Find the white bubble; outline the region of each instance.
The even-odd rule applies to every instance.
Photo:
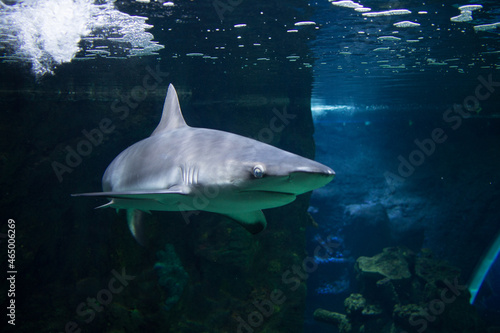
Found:
[[[500,22],[496,22],[498,23],[486,24],[474,26],[474,30],[477,32],[478,31],[485,31],[494,30],[498,28],[500,28]]]
[[[361,12],[362,13],[371,11],[371,8],[365,7],[361,7],[353,9],[357,12]]]
[[[472,11],[481,9],[484,7],[481,5],[466,5],[458,7],[459,10],[464,11]]]
[[[402,21],[400,22],[394,23],[393,25],[397,27],[403,28],[416,27],[421,25],[418,23],[413,22],[409,21]]]
[[[377,12],[370,12],[364,13],[361,15],[368,17],[387,16],[400,15],[404,15],[411,14],[411,11],[406,9],[395,9],[397,10],[392,10]]]
[[[467,22],[472,20],[472,12],[470,11],[465,11],[460,14],[449,19],[453,22]]]
[[[19,2],[8,6],[0,1],[0,48],[6,51],[4,59],[9,60],[16,59],[31,65],[33,73],[38,77],[48,74],[54,74],[54,68],[58,65],[72,61],[79,52],[83,53],[79,59],[88,59],[96,55],[104,57],[112,57],[142,55],[150,55],[164,46],[152,41],[153,35],[145,31],[153,26],[145,24],[147,18],[129,15],[120,12],[114,8],[114,0],[107,0],[95,5],[94,0],[39,0]],[[108,46],[113,43],[114,48],[120,50],[121,54],[111,53],[109,49],[93,47],[97,41],[106,41]],[[87,50],[79,48],[82,40],[87,42]]]
[[[472,13],[474,11],[483,8],[483,6],[481,5],[464,5],[457,8],[461,11],[461,15],[455,16],[449,19],[453,22],[467,22],[473,20]]]
[[[378,40],[385,41],[400,41],[401,39],[401,38],[393,36],[381,36],[377,38]]]
[[[331,4],[336,6],[350,8],[357,8],[364,7],[360,4],[349,0],[344,0],[342,1],[332,1]]]
[[[300,21],[302,22],[297,22],[293,25],[298,26],[314,25],[316,25],[316,22],[310,21]]]

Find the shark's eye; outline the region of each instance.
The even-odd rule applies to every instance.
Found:
[[[255,165],[253,169],[253,174],[255,178],[262,178],[264,174],[264,169],[262,165]]]

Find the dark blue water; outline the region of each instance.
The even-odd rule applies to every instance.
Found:
[[[318,160],[337,167],[337,183],[316,191],[311,200],[312,210],[319,227],[309,232],[310,252],[318,245],[314,237],[333,235],[345,240],[342,249],[346,256],[373,255],[389,243],[407,246],[415,250],[427,248],[461,268],[463,276],[470,276],[480,260],[476,251],[484,253],[493,241],[497,230],[490,214],[496,215],[489,207],[494,202],[498,179],[495,143],[498,139],[498,95],[487,93],[480,102],[476,97],[485,79],[497,80],[498,56],[497,49],[491,42],[499,37],[497,31],[481,32],[472,27],[498,20],[498,9],[495,3],[481,3],[492,8],[475,12],[473,21],[456,23],[449,20],[459,12],[456,3],[381,2],[373,1],[363,6],[386,10],[402,8],[413,11],[408,15],[365,18],[351,8],[333,8],[327,4],[317,3],[316,22],[323,24],[312,49],[318,58],[314,72],[313,96]],[[343,301],[356,287],[354,264],[334,262],[321,265],[309,281],[308,306],[310,314],[317,306],[343,313]],[[489,294],[475,303],[489,320],[498,313],[491,305],[499,291],[491,287]],[[465,108],[467,104],[476,111],[451,119],[451,108]],[[328,332],[330,328],[325,324],[318,325],[311,319],[305,323],[312,332]],[[370,218],[382,220],[377,227],[368,225],[358,216],[374,212]],[[421,25],[413,28],[396,28],[393,23],[408,20]],[[431,142],[434,133],[441,135],[442,143]],[[486,281],[496,281],[493,268]],[[386,235],[387,222],[392,235]],[[484,284],[493,287],[494,282]]]
[[[376,255],[388,247],[401,247],[411,267],[419,260],[445,261],[460,273],[458,283],[465,286],[498,233],[500,162],[499,142],[500,68],[499,30],[500,8],[496,1],[479,1],[476,7],[458,9],[469,2],[366,1],[338,6],[326,1],[206,1],[202,2],[130,1],[2,1],[0,9],[0,100],[2,140],[0,144],[2,203],[2,253],[7,253],[8,218],[16,221],[15,297],[2,291],[2,304],[15,300],[15,327],[4,318],[1,324],[14,332],[138,332],[337,332],[335,325],[313,319],[317,308],[346,314],[345,299],[357,292],[385,310],[373,320],[362,316],[349,317],[354,331],[376,332],[415,331],[422,327],[392,313],[394,305],[427,307],[440,291],[419,298],[418,294],[446,286],[442,276],[431,284],[410,268],[412,288],[393,282],[399,298],[394,304],[384,298],[385,281],[374,287],[361,277],[355,260]],[[203,211],[188,225],[177,212],[154,212],[148,219],[149,244],[142,248],[129,234],[123,212],[93,209],[105,200],[70,198],[71,193],[100,191],[102,174],[112,159],[126,147],[150,135],[157,124],[169,82],[175,84],[186,122],[191,126],[217,129],[252,137],[328,165],[336,171],[336,180],[287,206],[265,211],[269,227],[260,235],[250,235],[231,220]],[[427,332],[481,332],[498,326],[499,260],[491,268],[473,306],[469,304],[467,291],[462,291],[443,313],[427,308],[438,320],[425,320]],[[283,130],[262,132],[278,117],[284,124]],[[393,10],[402,15],[369,15]],[[398,26],[398,22],[411,21],[412,27]],[[8,272],[7,255],[1,266]]]

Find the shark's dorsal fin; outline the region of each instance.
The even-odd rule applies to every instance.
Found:
[[[187,125],[182,115],[178,98],[176,91],[173,85],[170,83],[164,105],[161,119],[157,127],[153,132],[151,136],[157,135],[169,130],[174,129],[181,127],[187,126]]]

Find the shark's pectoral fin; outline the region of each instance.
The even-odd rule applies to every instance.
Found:
[[[267,224],[265,216],[261,210],[252,211],[231,213],[224,212],[223,214],[235,220],[248,231],[253,234],[259,233],[265,229]]]
[[[118,198],[122,198],[127,199],[134,198],[141,199],[156,198],[156,196],[164,194],[174,194],[185,195],[190,193],[184,189],[174,188],[170,189],[160,190],[148,190],[138,191],[140,190],[132,191],[121,191],[101,192],[83,193],[71,194],[71,196],[78,196],[97,197]]]
[[[109,207],[112,207],[115,203],[113,199],[111,201],[103,205],[96,207],[94,208],[97,209]]]
[[[128,226],[132,234],[139,244],[143,246],[145,245],[146,238],[144,234],[143,224],[144,216],[144,212],[134,209],[127,209],[127,218]]]

